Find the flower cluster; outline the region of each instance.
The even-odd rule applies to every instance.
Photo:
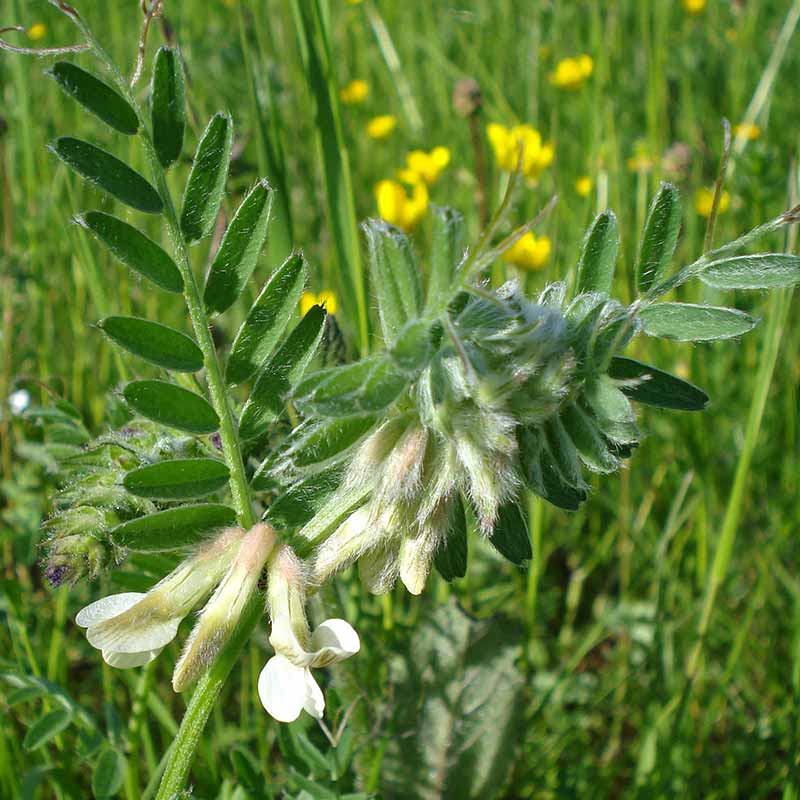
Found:
[[[530,271],[537,271],[543,268],[549,260],[552,247],[550,239],[545,236],[536,236],[531,232],[527,232],[516,241],[503,255],[503,260],[522,269]]]
[[[540,133],[530,125],[524,124],[509,128],[497,123],[490,123],[487,128],[487,135],[493,150],[497,164],[504,171],[513,172],[520,166],[523,174],[529,181],[537,181],[543,170],[551,165],[554,157],[554,150],[552,144],[544,143]]]

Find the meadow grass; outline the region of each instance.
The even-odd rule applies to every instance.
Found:
[[[421,599],[397,589],[385,600],[369,596],[349,573],[323,599],[359,628],[363,653],[337,668],[335,687],[341,711],[329,738],[306,718],[286,733],[264,714],[253,688],[268,649],[263,625],[234,669],[204,735],[191,775],[196,797],[249,797],[248,769],[266,796],[314,796],[309,777],[337,796],[357,791],[395,796],[383,781],[396,739],[421,733],[398,728],[395,663],[420,625],[452,597],[479,620],[501,613],[525,626],[517,665],[525,686],[522,733],[504,745],[512,755],[512,772],[499,797],[797,797],[800,682],[800,584],[796,572],[800,331],[790,291],[775,294],[741,293],[735,303],[764,321],[741,342],[691,345],[636,339],[633,354],[703,386],[713,401],[702,415],[642,412],[645,440],[624,472],[594,482],[591,499],[571,515],[531,497],[529,508],[535,560],[526,570],[516,569],[476,542],[467,576],[449,585],[435,577]],[[224,208],[229,217],[254,178],[266,174],[279,192],[269,242],[246,299],[292,247],[302,247],[313,268],[310,291],[333,290],[348,356],[380,344],[357,221],[376,214],[374,184],[393,175],[413,148],[449,147],[452,161],[431,190],[431,201],[463,212],[472,242],[481,230],[476,192],[483,188],[490,210],[498,205],[505,185],[484,136],[486,123],[531,123],[556,147],[553,165],[515,201],[514,223],[523,223],[558,193],[557,206],[535,230],[554,245],[546,266],[520,275],[531,291],[574,271],[584,230],[598,210],[614,208],[623,234],[615,292],[630,301],[639,233],[658,181],[667,176],[682,189],[685,216],[676,261],[689,264],[702,252],[707,220],[694,207],[695,194],[715,182],[723,140],[722,118],[759,125],[757,140],[736,137],[727,178],[730,206],[716,221],[715,242],[727,241],[794,204],[798,193],[797,1],[709,2],[700,14],[689,14],[681,2],[627,0],[364,3],[186,0],[165,5],[168,24],[152,32],[149,50],[166,34],[180,44],[187,66],[190,152],[211,113],[226,107],[236,120],[236,153]],[[43,148],[55,135],[96,135],[81,112],[40,72],[47,62],[3,54],[0,64],[0,192],[2,196],[0,398],[24,385],[38,404],[63,396],[79,409],[92,433],[100,433],[114,412],[112,394],[134,369],[90,325],[110,312],[141,314],[189,331],[189,320],[92,247],[84,230],[66,221],[97,199]],[[65,707],[90,716],[97,731],[128,762],[121,796],[152,797],[187,701],[169,689],[169,668],[178,650],[138,671],[121,672],[102,665],[71,620],[82,605],[103,593],[103,584],[46,589],[39,566],[40,521],[49,514],[56,473],[35,429],[3,411],[2,422],[2,615],[0,671],[46,679],[50,688],[36,695],[0,682],[0,797],[86,797],[92,778],[73,727],[32,750],[23,742],[35,719]],[[130,73],[136,55],[136,3],[77,4],[114,57]],[[46,25],[40,46],[74,41],[74,30],[45,3],[1,0],[0,24]],[[465,76],[476,79],[484,100],[479,121],[487,167],[486,185],[479,186],[469,121],[453,112],[453,84]],[[575,92],[558,88],[547,80],[559,59],[587,53],[594,61],[593,74]],[[384,140],[365,135],[366,121],[382,113],[397,116],[397,128]],[[338,89],[354,78],[367,81],[369,96],[359,105],[342,105]],[[718,302],[719,292],[695,285],[681,288],[680,300]],[[247,301],[216,335],[230,342]],[[137,150],[115,140],[116,151],[144,171]],[[795,249],[794,237],[772,234],[769,250]],[[414,231],[423,253],[430,237],[429,215]],[[185,165],[169,178],[177,195],[187,172]],[[194,268],[203,271],[205,248],[196,248]],[[592,182],[586,197],[575,186],[584,175]],[[689,154],[675,166],[676,142]],[[515,271],[498,262],[496,278]]]

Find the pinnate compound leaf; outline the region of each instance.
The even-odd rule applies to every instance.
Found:
[[[29,751],[39,748],[63,731],[73,721],[73,715],[70,711],[63,709],[58,709],[46,713],[39,717],[28,729],[23,741],[23,747]]]
[[[461,498],[457,497],[453,504],[447,534],[439,549],[435,553],[434,560],[437,570],[444,579],[449,582],[457,578],[462,578],[466,574],[468,558],[467,527],[465,510]]]
[[[158,245],[132,226],[113,216],[102,212],[91,211],[75,218],[77,223],[91,231],[110,251],[119,261],[165,290],[178,293],[183,291],[184,285],[181,274],[171,257]]]
[[[196,504],[172,508],[122,523],[111,530],[110,535],[115,544],[126,547],[135,552],[158,552],[174,550],[197,544],[209,532],[235,524],[236,518],[235,511],[227,506],[218,504]]]
[[[165,325],[136,317],[112,316],[99,321],[98,327],[113,341],[128,351],[152,363],[169,370],[184,372],[196,372],[203,368],[203,355],[197,344],[187,335]]]
[[[95,765],[92,776],[92,790],[96,800],[106,800],[116,795],[123,786],[127,769],[127,762],[124,756],[118,751],[110,747],[105,747],[101,753]]]
[[[778,253],[738,256],[713,262],[705,267],[700,275],[702,281],[713,288],[722,289],[759,289],[790,288],[800,283],[800,256]]]
[[[608,374],[612,378],[621,382],[621,389],[632,400],[657,407],[678,410],[699,411],[704,409],[709,399],[705,392],[692,384],[656,368],[629,358],[616,357],[612,359]]]
[[[137,133],[139,125],[136,113],[129,103],[114,89],[94,75],[69,62],[59,61],[54,64],[49,74],[63,90],[89,111],[111,127],[124,134],[133,135]]]
[[[199,241],[210,233],[217,218],[225,187],[230,159],[233,130],[233,123],[229,114],[218,113],[212,117],[199,143],[184,194],[180,223],[182,231],[187,242]]]
[[[172,500],[205,497],[228,484],[229,468],[219,460],[207,458],[188,458],[168,460],[136,468],[126,473],[123,479],[123,484],[128,492],[136,496],[164,500]]]
[[[272,276],[259,295],[236,335],[226,369],[226,378],[229,383],[237,384],[246,380],[262,367],[278,342],[298,304],[306,278],[306,264],[301,254],[294,252]]]
[[[209,311],[221,313],[232,305],[245,287],[253,271],[266,239],[270,213],[272,192],[268,183],[263,179],[253,187],[240,206],[226,231],[211,267],[204,292],[205,304]]]
[[[516,565],[520,565],[532,558],[532,550],[526,521],[519,507],[514,501],[501,507],[489,538],[492,544],[503,556]]]
[[[505,785],[515,761],[523,723],[522,698],[524,679],[518,667],[524,633],[520,624],[502,617],[478,621],[472,620],[452,602],[439,608],[416,630],[406,656],[392,664],[390,678],[394,686],[393,720],[381,774],[381,790],[385,797],[418,798],[422,800],[490,800],[504,796]]]
[[[666,302],[647,306],[639,314],[644,332],[651,336],[678,341],[706,341],[731,338],[746,334],[756,326],[758,320],[744,312],[729,308],[681,303]]]
[[[642,295],[663,278],[673,256],[676,247],[681,224],[681,207],[679,191],[673,184],[662,183],[650,207],[643,234],[636,266],[636,275],[638,290]]]
[[[215,432],[219,426],[219,420],[212,406],[201,396],[174,384],[158,380],[142,380],[129,383],[123,390],[123,395],[129,406],[146,418],[164,425],[195,434],[207,434]]]
[[[160,162],[166,169],[179,158],[182,150],[185,127],[185,95],[183,71],[177,49],[168,47],[160,47],[155,58],[152,87],[152,117],[153,143]]]
[[[296,405],[303,411],[331,417],[342,417],[357,413],[372,413],[386,408],[396,400],[408,385],[409,377],[386,355],[375,355],[353,364],[321,370],[308,376],[296,388],[293,394]]]
[[[578,266],[577,293],[595,292],[610,293],[612,285],[619,243],[619,235],[616,215],[610,210],[605,210],[596,217],[585,238]]]
[[[51,147],[52,152],[85,179],[132,208],[148,213],[157,214],[163,210],[163,203],[158,193],[146,179],[112,154],[87,142],[70,137],[60,137]]]
[[[285,399],[304,372],[316,352],[323,334],[326,314],[323,308],[317,305],[312,307],[289,335],[259,376],[242,411],[239,427],[240,438],[247,440],[263,434],[271,423],[281,415],[285,406]]]

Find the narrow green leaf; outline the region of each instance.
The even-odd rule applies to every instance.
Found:
[[[223,462],[208,458],[188,458],[167,460],[137,468],[127,472],[123,479],[123,484],[128,492],[137,496],[163,500],[184,499],[207,496],[225,486],[229,478],[229,470]]]
[[[233,123],[229,114],[219,113],[213,116],[203,134],[195,155],[194,161],[184,194],[180,225],[186,240],[191,243],[201,239],[210,233],[216,221],[223,195],[229,167],[233,130]]]
[[[591,470],[606,474],[616,471],[620,465],[619,461],[609,449],[596,422],[593,418],[574,403],[563,406],[561,413],[562,422],[566,431],[574,443],[584,464]]]
[[[463,216],[454,209],[432,206],[432,228],[431,261],[426,300],[426,310],[434,314],[444,309],[452,298],[454,277],[458,266],[463,256],[463,231],[464,223]]]
[[[306,265],[301,253],[293,253],[272,276],[259,295],[237,333],[231,351],[226,370],[227,383],[237,384],[246,380],[263,365],[278,342],[298,304],[306,278]]]
[[[303,424],[293,432],[289,440],[287,449],[282,460],[293,469],[299,470],[323,463],[345,453],[362,439],[373,427],[377,419],[376,415],[358,415],[351,417],[317,420]]]
[[[235,524],[236,520],[235,511],[227,506],[216,504],[197,504],[172,508],[122,523],[111,530],[109,534],[116,545],[126,547],[135,552],[158,552],[179,549],[196,544],[209,532]]]
[[[493,529],[489,537],[492,544],[501,554],[513,563],[519,565],[531,559],[533,555],[526,521],[517,503],[509,503],[501,507]]]
[[[314,412],[322,416],[342,417],[357,413],[369,413],[384,409],[397,399],[409,383],[409,377],[384,355],[376,355],[350,365],[326,369],[311,374],[298,385],[293,395],[296,405],[304,412]]]
[[[137,115],[129,103],[114,89],[94,75],[72,63],[60,61],[55,63],[48,74],[53,77],[62,89],[88,110],[117,131],[129,135],[136,134],[139,128]]]
[[[331,468],[318,472],[294,484],[276,500],[271,503],[263,518],[279,530],[284,530],[302,527],[314,517],[341,483],[344,472],[340,464]]]
[[[577,271],[577,293],[598,292],[610,294],[619,244],[619,235],[616,215],[610,210],[605,210],[596,217],[584,240]]]
[[[50,148],[52,152],[84,178],[127,205],[147,213],[160,213],[163,208],[163,203],[158,193],[145,178],[110,153],[84,141],[69,137],[60,137]]]
[[[378,302],[378,309],[384,340],[390,346],[406,322],[419,316],[421,304],[421,274],[408,237],[403,232],[381,220],[371,218],[364,225],[369,247],[369,267]]]
[[[90,211],[75,218],[78,223],[92,232],[111,252],[119,261],[165,290],[178,293],[182,292],[184,287],[182,276],[174,262],[162,248],[135,228],[119,219],[103,212]]]
[[[412,320],[399,333],[390,352],[393,360],[401,369],[413,375],[419,373],[429,361],[433,354],[433,332],[429,323],[422,320]]]
[[[158,380],[143,380],[129,383],[123,391],[124,398],[131,407],[143,416],[156,422],[188,432],[196,434],[207,434],[215,432],[220,425],[216,412],[203,397],[176,385]]]
[[[269,364],[259,376],[244,408],[240,419],[239,430],[241,438],[246,440],[263,434],[269,425],[283,413],[286,398],[294,385],[302,376],[317,350],[324,331],[325,311],[321,306],[313,306],[289,335],[284,343],[270,360]]]
[[[586,383],[583,394],[583,401],[590,411],[602,434],[614,443],[624,445],[638,443],[640,436],[634,412],[626,395],[606,376],[600,376]]]
[[[448,530],[444,540],[434,556],[435,566],[442,577],[448,582],[458,578],[462,578],[466,574],[468,557],[467,528],[465,509],[461,498],[457,496],[451,511]]]
[[[730,338],[746,334],[756,326],[757,319],[739,310],[729,308],[679,303],[658,303],[644,308],[639,314],[645,333],[651,336],[679,341],[704,341]]]
[[[29,728],[23,740],[23,747],[30,752],[40,747],[56,736],[72,722],[72,713],[64,709],[58,709],[46,713],[37,719]]]
[[[264,180],[257,183],[243,201],[226,231],[211,267],[205,288],[204,299],[209,312],[221,313],[232,305],[245,287],[256,265],[257,260],[266,239],[271,206],[272,191],[268,183]]]
[[[111,316],[100,321],[97,326],[113,341],[130,352],[152,363],[170,370],[185,372],[196,372],[203,368],[203,355],[197,344],[187,335],[162,324],[135,317]]]
[[[166,169],[179,158],[182,150],[185,126],[185,95],[183,71],[178,52],[175,48],[161,47],[156,54],[154,66],[152,88],[152,117],[153,143],[159,160]]]
[[[679,191],[673,184],[662,183],[650,207],[643,234],[636,266],[637,285],[640,293],[645,293],[663,277],[673,256],[677,243],[681,222],[681,208]]]
[[[611,362],[608,375],[615,380],[628,382],[621,385],[622,392],[635,401],[658,407],[679,410],[699,411],[704,409],[709,399],[705,392],[692,384],[656,368],[629,358],[615,357]]]
[[[114,796],[120,791],[123,785],[127,769],[127,762],[124,756],[118,751],[107,746],[101,753],[95,765],[92,776],[92,790],[96,800],[105,800]]]
[[[702,281],[713,288],[722,289],[756,289],[789,288],[800,283],[800,256],[776,253],[739,256],[725,259],[712,263],[705,267],[700,275]]]

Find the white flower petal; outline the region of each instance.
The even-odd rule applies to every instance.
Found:
[[[164,620],[150,617],[142,619],[115,618],[93,626],[87,630],[87,640],[98,649],[130,654],[159,649],[167,645],[175,638],[181,619],[180,617]]]
[[[75,622],[81,627],[87,628],[112,618],[126,611],[142,599],[146,594],[135,592],[125,592],[104,597],[83,608],[78,612]]]
[[[259,675],[258,686],[259,697],[266,711],[277,720],[283,722],[291,722],[297,719],[305,705],[307,698],[306,669],[295,665],[282,655],[274,655],[267,663]]]
[[[112,651],[102,650],[102,658],[112,667],[120,669],[124,669],[138,667],[150,662],[160,654],[162,648],[146,651],[138,653],[121,653]]]
[[[305,668],[305,687],[306,693],[303,705],[304,710],[317,720],[322,718],[325,706],[325,702],[323,694],[319,686],[313,676],[310,669]]]
[[[311,637],[311,648],[316,651],[312,663],[315,667],[326,666],[341,661],[357,653],[360,648],[360,641],[357,633],[353,627],[344,620],[333,618],[325,621],[318,626]]]

